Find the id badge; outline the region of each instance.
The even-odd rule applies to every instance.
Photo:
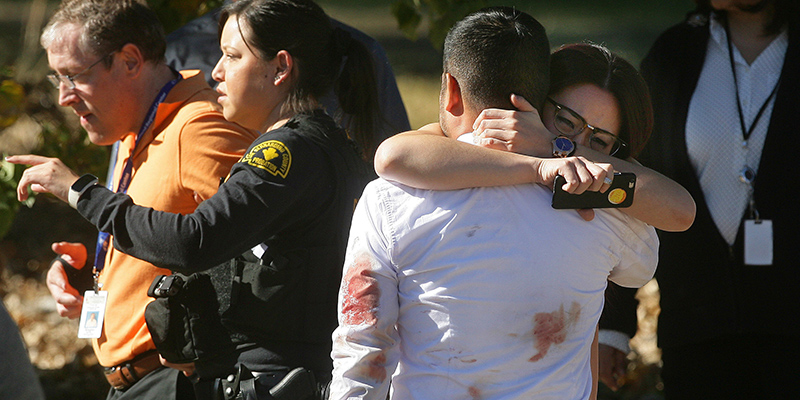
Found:
[[[101,335],[108,292],[102,291],[87,290],[84,294],[84,298],[79,325],[78,338],[100,338]]]
[[[772,220],[751,220],[749,219],[745,221],[744,232],[744,263],[747,265],[771,265],[773,262],[773,241]]]

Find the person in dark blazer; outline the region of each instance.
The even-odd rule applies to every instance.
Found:
[[[800,112],[800,9],[796,0],[700,0],[696,11],[659,37],[640,66],[651,91],[655,113],[655,131],[638,160],[688,188],[698,205],[694,225],[685,232],[662,232],[657,279],[661,294],[657,342],[662,350],[664,390],[668,399],[774,399],[797,398],[796,378],[800,375],[800,290],[800,218],[796,197],[800,163],[790,153],[796,142]]]

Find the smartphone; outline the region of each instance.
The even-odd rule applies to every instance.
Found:
[[[634,173],[626,172],[620,173],[618,172],[614,174],[613,182],[608,190],[604,193],[592,191],[586,191],[581,194],[571,194],[564,191],[562,187],[566,182],[562,176],[557,176],[554,182],[552,205],[553,209],[574,209],[597,208],[620,208],[629,207],[633,202],[636,177]]]

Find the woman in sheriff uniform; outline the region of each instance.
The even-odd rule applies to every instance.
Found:
[[[220,43],[223,54],[213,73],[226,119],[263,132],[232,170],[216,195],[202,202],[194,213],[187,215],[160,212],[135,205],[127,195],[111,192],[89,177],[81,179],[57,160],[32,157],[19,193],[26,197],[28,184],[41,184],[33,189],[49,191],[66,201],[70,195],[78,211],[101,230],[113,234],[116,249],[184,275],[204,271],[216,294],[220,325],[225,332],[220,341],[195,350],[196,360],[169,360],[190,363],[179,366],[195,378],[197,398],[252,398],[256,391],[264,398],[305,398],[329,381],[332,368],[330,335],[336,326],[336,302],[346,242],[354,205],[372,171],[346,133],[320,108],[317,100],[335,84],[342,108],[355,116],[349,133],[356,139],[367,137],[375,125],[378,110],[370,56],[366,49],[341,29],[334,29],[321,8],[308,0],[240,0],[225,6],[220,19]],[[290,393],[297,381],[313,388],[304,394]],[[301,366],[300,378],[293,371],[288,387],[286,374]],[[203,300],[213,304],[213,295]],[[263,397],[272,388],[272,397]]]

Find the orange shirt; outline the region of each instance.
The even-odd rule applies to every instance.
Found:
[[[225,120],[216,101],[216,94],[207,84],[199,71],[182,71],[183,78],[170,92],[158,109],[153,125],[143,136],[133,159],[133,176],[127,192],[137,204],[164,211],[186,214],[192,212],[198,204],[194,198],[195,191],[203,200],[211,197],[217,190],[220,178],[227,176],[232,166],[258,136],[257,132],[248,130]],[[109,292],[101,338],[92,340],[100,364],[107,367],[118,365],[148,350],[155,349],[144,319],[145,306],[153,299],[147,296],[147,291],[154,277],[171,272],[115,250],[112,237],[104,268],[99,279],[103,289]],[[136,133],[132,131],[121,143],[114,171],[114,185],[116,186],[124,164],[133,150]]]

